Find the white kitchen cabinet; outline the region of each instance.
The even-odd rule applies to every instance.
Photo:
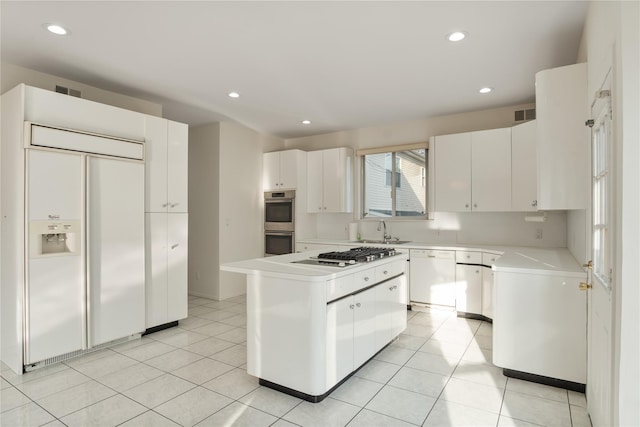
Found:
[[[178,214],[146,213],[146,240],[146,329],[151,328],[186,318],[188,302],[187,289],[187,282],[188,214]]]
[[[586,274],[577,266],[569,271],[547,270],[522,269],[511,267],[497,267],[495,274],[495,315],[493,325],[493,363],[501,368],[585,385],[587,378],[587,292],[580,290],[579,284],[587,279]]]
[[[471,133],[462,133],[460,134],[436,136],[434,146],[435,168],[435,211],[448,212],[462,212],[471,211]]]
[[[376,304],[376,287],[375,287],[331,303],[327,305],[327,338],[331,355],[330,359],[335,360],[335,368],[331,368],[331,376],[337,379],[343,378],[356,369],[377,352],[376,343],[376,312],[378,308]]]
[[[473,211],[509,211],[511,207],[511,128],[506,128],[474,132],[471,133],[471,170],[472,182],[471,189],[472,195],[471,199]]]
[[[264,153],[263,158],[263,190],[296,189],[298,186],[303,184],[301,176],[306,165],[306,152],[299,150],[286,150],[276,152]]]
[[[435,210],[447,212],[492,211],[509,211],[511,207],[511,132],[510,128],[439,136],[435,137],[434,151],[435,157]]]
[[[536,148],[537,142],[537,121],[534,120],[529,122],[518,125],[511,128],[511,167],[512,171],[511,180],[511,192],[512,196],[511,207],[512,211],[537,211],[537,173],[538,173]]]
[[[353,151],[347,147],[307,152],[307,212],[312,213],[352,213],[352,173]]]
[[[178,212],[183,213],[188,211],[188,125],[153,116],[146,116],[145,121],[146,134],[145,139],[145,212]]]
[[[587,98],[587,69],[586,62],[537,72],[536,77],[537,153],[537,190],[538,210],[555,210],[584,209],[588,207],[590,176],[590,130],[584,123],[590,117]]]
[[[375,350],[374,352],[388,344],[391,340],[400,334],[406,328],[406,303],[407,299],[406,290],[406,277],[403,276],[387,281],[375,287],[376,295]]]
[[[464,313],[481,315],[482,310],[482,256],[480,252],[476,252],[456,251],[456,311]]]
[[[410,249],[410,301],[425,304],[431,304],[454,307],[456,300],[456,293],[455,276],[456,270],[455,251],[426,250],[422,249]]]
[[[492,253],[482,253],[482,298],[481,307],[482,305],[481,314],[486,318],[493,319],[493,309],[494,305],[493,298],[493,290],[494,274],[492,268],[492,266],[500,255],[490,254]]]

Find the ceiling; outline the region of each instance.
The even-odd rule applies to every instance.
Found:
[[[259,131],[285,138],[290,138],[455,113],[534,102],[534,74],[541,70],[575,63],[588,4],[581,1],[387,1],[292,1],[288,2],[156,1],[0,1],[1,6],[1,61],[163,104],[165,117],[195,125],[231,119]],[[43,28],[43,23],[57,23],[69,28],[71,35],[55,37]],[[467,39],[458,43],[449,42],[445,36],[456,29],[469,33]],[[477,92],[484,85],[495,89],[487,95]],[[227,97],[232,90],[241,94],[237,99]],[[300,122],[305,119],[313,121],[307,126]]]

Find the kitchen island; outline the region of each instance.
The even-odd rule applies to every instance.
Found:
[[[407,288],[405,273],[408,252],[404,251],[369,262],[350,264],[343,266],[298,263],[316,256],[322,251],[315,251],[242,261],[224,264],[221,268],[226,271],[241,273],[247,275],[247,372],[259,378],[261,384],[313,402],[320,402],[361,366],[388,344],[406,328]]]

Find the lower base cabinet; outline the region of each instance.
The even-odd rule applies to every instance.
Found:
[[[186,318],[188,306],[187,272],[188,230],[188,214],[182,213],[146,213],[145,217],[146,239],[146,276],[145,280],[146,300],[146,325],[147,329]]]
[[[330,364],[328,368],[334,371],[329,373],[329,377],[339,380],[345,377],[363,364],[404,330],[406,326],[406,278],[401,276],[327,305],[327,340],[328,360],[335,360],[335,364]]]
[[[482,311],[482,273],[483,267],[479,265],[464,265],[458,264],[456,267],[456,282],[457,286],[456,299],[456,311],[473,314],[480,314]]]

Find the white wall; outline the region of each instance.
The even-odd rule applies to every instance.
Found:
[[[263,208],[262,175],[262,158],[263,148],[260,134],[239,124],[224,122],[220,124],[220,160],[219,171],[220,183],[219,206],[220,218],[219,216],[220,263],[259,257],[263,257],[263,224],[261,212]],[[245,275],[220,271],[219,294],[217,299],[226,299],[246,292],[246,279]]]
[[[189,213],[189,228],[188,289],[190,294],[218,300],[219,292],[219,201],[219,167],[220,123],[215,123],[208,125],[189,129]]]
[[[280,139],[262,135],[239,124],[223,122],[190,129],[189,138],[189,294],[220,300],[246,293],[246,279],[244,275],[220,271],[220,263],[260,257],[263,256],[263,231],[262,154],[265,146],[281,148],[284,142]]]
[[[55,91],[55,86],[58,85],[82,91],[82,98],[105,104],[114,106],[151,115],[162,117],[162,105],[125,95],[96,88],[81,83],[7,63],[2,63],[0,66],[0,93],[3,93],[21,83],[48,90]]]
[[[405,240],[447,243],[475,243],[548,247],[567,247],[567,217],[565,212],[552,212],[545,223],[528,223],[524,221],[525,213],[450,213],[436,212],[433,220],[393,220],[387,221],[388,228],[393,236]],[[321,135],[286,140],[286,148],[299,148],[307,151],[342,146],[347,146],[355,149],[376,147],[427,141],[430,136],[513,126],[513,111],[536,106],[532,104],[520,105],[458,114]],[[353,204],[356,208],[354,214],[326,214],[316,215],[315,238],[347,238],[347,227],[349,222],[357,221],[359,216],[358,208],[361,204],[358,200]],[[379,221],[361,220],[359,227],[363,238],[379,238],[382,234],[376,230]],[[359,194],[360,174],[355,172],[354,194]],[[538,228],[542,230],[543,239],[535,239]],[[361,168],[356,164],[356,172]]]
[[[613,425],[630,426],[640,426],[640,336],[638,329],[640,322],[640,293],[638,283],[640,274],[640,229],[638,222],[640,215],[640,175],[637,168],[640,163],[640,47],[640,4],[636,1],[590,2],[580,53],[586,54],[588,62],[589,102],[603,79],[608,62],[613,64],[613,107],[614,163],[616,186],[614,205],[615,220],[614,245],[614,282],[613,286],[614,346],[612,353],[614,362],[613,395]],[[584,227],[589,234],[590,217],[587,211]]]

